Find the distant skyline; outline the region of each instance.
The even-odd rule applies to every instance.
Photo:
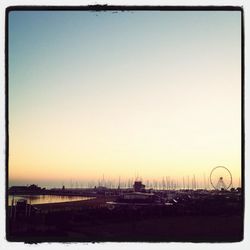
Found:
[[[203,183],[204,174],[207,179],[213,167],[220,165],[228,167],[233,175],[234,186],[238,186],[241,170],[241,11],[127,11],[123,12],[57,11],[12,11],[9,16],[9,172],[10,184],[24,184],[37,183],[41,185],[59,186],[61,183],[99,181],[104,174],[106,179],[118,181],[119,175],[124,181],[138,176],[146,180],[160,180],[167,176],[180,180],[184,177],[196,175],[197,182]]]

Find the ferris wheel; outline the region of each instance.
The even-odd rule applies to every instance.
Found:
[[[231,187],[232,183],[232,175],[228,168],[227,168],[223,166],[217,166],[213,168],[210,174],[210,182],[212,186],[215,190],[227,190]]]

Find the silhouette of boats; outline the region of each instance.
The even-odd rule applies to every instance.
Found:
[[[108,208],[112,210],[113,209],[117,207],[131,207],[135,208],[136,207],[155,206],[171,206],[175,204],[171,202],[167,202],[165,198],[159,196],[153,193],[135,192],[131,192],[133,193],[128,193],[122,194],[114,201],[112,201],[106,202]]]

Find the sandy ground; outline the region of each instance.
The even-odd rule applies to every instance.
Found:
[[[233,242],[242,240],[242,216],[236,215],[169,215],[154,214],[145,216],[135,211],[135,214],[130,212],[122,211],[118,213],[101,209],[93,209],[81,211],[82,208],[97,208],[104,207],[107,201],[111,201],[116,199],[116,197],[99,197],[90,200],[74,201],[60,203],[40,204],[34,206],[40,209],[42,214],[28,220],[24,220],[14,224],[12,233],[8,239],[12,241],[19,240],[27,242],[62,241],[70,242],[71,241],[86,242],[119,241],[128,242],[132,241],[149,242],[166,242],[171,241],[194,242]],[[59,213],[56,211],[64,211]]]

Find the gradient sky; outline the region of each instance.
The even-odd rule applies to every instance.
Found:
[[[234,185],[238,185],[241,169],[241,13],[237,11],[169,11],[98,12],[82,11],[11,11],[9,16],[9,176],[11,184],[41,183],[45,185],[70,181],[98,180],[104,174],[106,178],[130,178],[138,175],[144,179],[160,179],[164,176],[181,177],[195,174],[197,178],[209,175],[212,168],[219,165],[225,166],[232,171]]]

